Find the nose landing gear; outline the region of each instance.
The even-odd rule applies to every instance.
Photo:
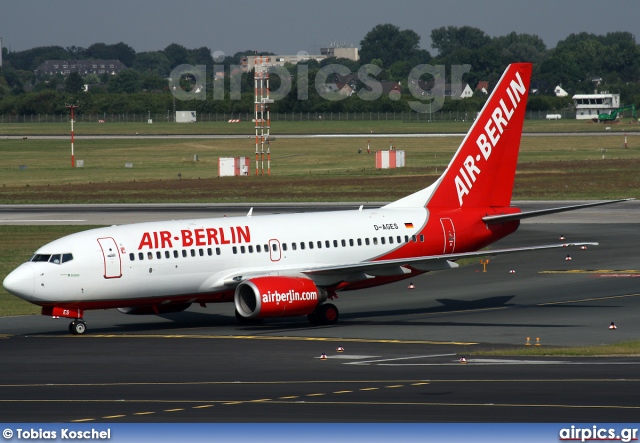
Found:
[[[82,319],[78,319],[73,321],[69,324],[69,332],[75,335],[81,335],[85,333],[86,331],[86,322]]]

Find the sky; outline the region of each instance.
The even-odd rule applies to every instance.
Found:
[[[91,0],[1,0],[0,5],[0,36],[4,46],[15,52],[40,46],[87,47],[94,43],[114,44],[122,41],[134,48],[136,52],[160,50],[174,42],[191,49],[204,46],[228,55],[245,50],[269,51],[280,55],[292,55],[302,51],[317,55],[321,48],[334,43],[358,46],[363,37],[377,24],[390,23],[402,29],[411,29],[421,36],[420,46],[435,55],[429,35],[433,29],[443,26],[471,26],[479,28],[491,36],[505,35],[513,31],[539,35],[550,49],[571,33],[586,32],[601,34],[616,31],[629,31],[635,35],[640,28],[640,0],[593,1],[588,0],[449,0],[436,2],[427,0],[263,0],[112,0],[100,2]]]

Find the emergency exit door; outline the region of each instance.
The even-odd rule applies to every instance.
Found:
[[[443,231],[444,240],[444,244],[443,253],[448,254],[453,253],[455,249],[455,229],[452,220],[449,218],[442,218],[440,219]]]

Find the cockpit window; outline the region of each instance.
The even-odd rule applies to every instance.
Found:
[[[61,264],[73,260],[73,255],[70,253],[65,253],[61,254],[36,254],[31,258],[30,262],[48,262],[56,264]]]

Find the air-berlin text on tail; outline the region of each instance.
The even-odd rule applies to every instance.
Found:
[[[507,100],[504,91],[496,90],[496,100],[492,100],[491,104],[498,101],[493,110],[489,113],[490,106],[481,114],[481,118],[486,118],[486,122],[478,120],[477,124],[485,130],[477,136],[476,144],[480,152],[474,156],[468,155],[454,180],[460,206],[463,204],[463,197],[469,194],[481,171],[477,164],[483,160],[488,161],[492,153],[492,149],[496,146],[502,134],[521,102],[521,98],[527,91],[519,72],[515,71],[515,79],[511,80],[506,89]]]
[[[145,249],[162,249],[182,247],[204,246],[247,243],[251,242],[249,226],[231,226],[227,227],[187,229],[180,230],[179,234],[172,233],[171,231],[162,231],[144,232],[139,243],[138,250]]]

